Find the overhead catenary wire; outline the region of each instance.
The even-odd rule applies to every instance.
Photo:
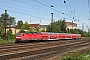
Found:
[[[4,7],[11,8],[6,10],[8,10],[8,11],[19,14],[22,16],[23,15],[31,17],[29,18],[34,17],[39,18],[39,21],[41,18],[41,20],[45,19],[43,20],[50,20],[46,18],[43,18],[40,16],[41,17],[35,16],[21,12],[19,12],[15,11],[15,8],[17,10],[27,11],[30,12],[34,12],[32,11],[31,11],[19,8],[13,7],[2,5],[0,5]],[[49,15],[47,14],[41,13],[44,15]],[[14,9],[14,12],[13,10],[10,9],[13,9]],[[36,12],[39,13],[41,12]],[[36,13],[35,11],[34,13]],[[3,10],[4,10],[4,9],[3,8]]]
[[[25,10],[26,11],[35,13],[37,13],[33,11],[25,10],[25,9],[22,9],[23,11]],[[43,18],[38,16],[33,16],[37,18]],[[49,5],[48,7],[51,9],[52,9]],[[18,8],[18,10],[21,10],[21,8]],[[37,6],[37,5],[32,5],[32,6]],[[66,14],[61,12],[61,14]],[[25,13],[21,14],[24,15]],[[26,4],[25,2],[22,2]],[[14,8],[14,9],[17,9],[17,8]],[[26,16],[29,16],[26,14]],[[38,6],[40,8],[40,6]],[[39,12],[37,12],[38,14]],[[44,13],[42,13],[43,15]],[[47,15],[46,13],[45,15]],[[45,17],[44,19],[46,19]],[[29,3],[28,4],[29,5]],[[56,9],[55,9],[56,10]],[[16,11],[15,11],[16,12]],[[60,12],[60,11],[59,12]],[[30,15],[30,14],[29,14]],[[56,15],[56,14],[55,14]],[[69,16],[69,15],[68,15]],[[49,20],[49,19],[48,19]]]
[[[52,8],[46,5],[43,6],[47,6],[49,9],[39,6],[29,3],[19,0],[17,0],[21,3],[28,4],[28,5],[37,7],[41,9],[41,8],[47,10],[52,9]],[[42,14],[50,16],[49,14],[44,14],[44,13]],[[59,15],[59,19],[61,18],[65,18],[64,17],[60,17]],[[56,14],[54,13],[54,15],[58,15]],[[64,14],[63,12],[62,14]],[[41,12],[41,11],[40,10],[40,12]],[[38,11],[38,13],[39,13],[39,12]],[[48,13],[48,12],[47,11],[47,13]]]
[[[67,12],[68,10],[70,17],[71,15],[71,14],[69,10],[65,0],[64,1],[64,3],[67,9]]]
[[[69,0],[66,1],[68,1],[71,12],[70,13],[73,18],[77,18],[75,16],[75,12],[74,13],[74,17],[72,13],[72,8],[71,4]],[[75,10],[75,8],[73,9]]]
[[[7,9],[7,10],[16,14],[16,13],[21,15],[22,17],[22,15],[27,16],[30,18],[33,17],[38,18],[35,20],[42,20],[46,21],[47,20],[51,20],[49,19],[44,17],[38,16],[42,14],[43,15],[50,16],[49,14],[45,13],[46,12],[41,13],[41,11],[39,9],[40,12],[36,12],[28,10],[15,7],[6,6],[4,5],[0,5],[7,8],[11,8],[9,9]],[[40,14],[38,15],[33,16],[33,14],[29,15],[31,14],[28,14],[21,12],[12,11],[11,9],[24,11],[33,13],[37,14],[36,13]],[[31,6],[35,6],[37,5],[33,5]],[[34,21],[33,18],[32,21]],[[7,3],[7,2],[6,1],[6,3]],[[29,5],[29,4],[28,3],[28,5]],[[37,10],[36,9],[36,11],[37,11]],[[21,19],[21,18],[20,17],[20,19]]]
[[[20,0],[18,0],[19,2],[30,5],[37,7],[41,9],[42,7],[42,9],[46,9],[46,8],[35,5],[30,3],[24,2]],[[51,9],[52,9],[52,8],[48,6],[43,4],[45,6]],[[60,12],[62,14],[66,14],[61,12]],[[46,14],[46,15],[50,15],[48,14]],[[56,15],[55,12],[54,14]],[[62,16],[61,18],[63,18]],[[47,10],[48,10],[48,9],[47,8]],[[54,9],[53,8],[53,10],[54,10]],[[59,18],[60,18],[60,17],[59,16]],[[45,14],[44,14],[44,15],[45,15]]]
[[[10,8],[20,10],[30,12],[41,14],[50,16],[48,15],[50,14],[43,13],[32,11],[19,8],[12,7],[3,5],[0,5],[1,6]]]
[[[24,2],[20,0],[17,0],[21,3],[28,4],[29,5],[37,7],[41,9],[41,8],[44,9],[49,10],[43,7],[32,4],[25,2]],[[45,15],[51,16],[50,15],[45,13],[46,14],[42,13]],[[61,18],[65,18],[63,17],[58,17]],[[55,12],[54,15],[56,15]],[[39,11],[41,12],[40,9]],[[48,7],[48,6],[47,5],[47,7]],[[49,8],[50,8],[50,7],[49,6]],[[39,12],[38,11],[38,13],[39,13]],[[48,12],[47,11],[47,13],[48,13]],[[63,14],[64,14],[64,13],[63,12]]]
[[[37,7],[41,9],[41,8],[46,9],[46,8],[39,6],[29,3],[22,1],[19,0],[17,1],[26,5],[27,3],[28,5]],[[49,17],[49,14],[44,13],[40,13],[41,11],[40,12],[36,12],[36,13],[45,14],[43,15],[48,15]],[[32,11],[31,11],[31,12],[35,13]],[[55,12],[54,14],[56,15]],[[66,13],[61,13],[64,14]]]
[[[68,1],[70,9],[67,10],[71,10],[71,15],[74,20],[76,17],[78,17],[79,18],[80,17],[88,13],[85,13],[87,12],[80,14],[81,15],[76,16],[75,12],[76,12],[74,7],[74,11],[72,11],[72,8],[69,0],[64,0],[65,3],[68,3],[65,1]],[[88,7],[90,10],[89,4],[89,0],[88,1]],[[68,6],[67,5],[67,7],[68,7]],[[73,14],[72,15],[72,13],[73,13]]]
[[[28,5],[37,7],[41,9],[48,10],[48,9],[37,5],[25,2],[24,2],[20,0],[16,0],[19,1],[21,3],[26,4],[24,5],[28,4]],[[47,11],[42,11],[45,12]]]
[[[72,8],[69,0],[68,0],[71,12],[72,12]],[[72,13],[71,14],[72,16]]]
[[[51,7],[44,4],[36,0],[32,0],[42,5],[54,10],[55,11],[61,14],[65,15],[69,17],[71,17],[71,16],[59,11],[53,8],[51,8]]]
[[[73,19],[77,18],[75,16],[75,9],[74,8],[74,12],[72,12],[72,10],[71,5],[69,0],[67,0],[69,4],[70,10],[68,7],[66,0],[64,0],[64,2],[68,12],[69,12],[69,14],[72,18]],[[73,13],[74,13],[73,15],[72,13]]]
[[[89,21],[90,19],[90,11],[89,0],[88,0],[88,4],[89,16]]]
[[[89,15],[88,19],[90,22],[90,1],[88,0],[88,7]],[[89,27],[90,29],[90,26]]]
[[[38,13],[36,9],[36,11],[32,11],[24,9],[13,7],[7,6],[3,6],[5,7],[7,7],[11,9],[11,8],[14,9],[18,10],[25,11],[33,13],[37,13],[41,15],[42,14],[42,15],[51,16],[49,14],[45,13],[46,12],[41,13],[41,11],[39,12]],[[35,16],[34,17],[42,19],[48,20],[50,19],[44,18],[43,18],[40,16]],[[27,3],[29,4],[27,5],[30,5],[35,6],[40,8],[40,9],[44,7],[42,7],[32,4]],[[22,3],[22,2],[25,3],[26,6],[26,3],[22,1],[18,0],[18,1]],[[30,15],[32,18],[33,16]],[[2,6],[4,5],[0,5]],[[7,3],[7,2],[6,1],[6,3]],[[9,2],[9,4],[10,4],[10,3]],[[46,8],[44,8],[44,9],[45,9]],[[24,14],[23,13],[23,15],[24,15]],[[25,15],[26,15],[26,14],[25,13]]]
[[[25,2],[18,0],[19,2],[30,5],[40,8],[42,7],[35,5]],[[52,9],[52,8],[48,6],[43,4],[45,6],[51,9]],[[58,10],[59,13],[64,14],[66,13],[59,12]],[[54,15],[56,15],[55,12]],[[65,18],[63,17],[61,17],[61,18]],[[55,10],[54,8],[53,10]],[[60,16],[59,18],[60,20]],[[47,15],[48,15],[48,14],[47,13]]]
[[[27,14],[26,14],[19,12],[14,11],[7,9],[8,10],[7,11],[19,14],[29,16],[38,18],[48,20],[50,20],[45,18],[40,18],[40,17]],[[6,9],[0,8],[2,10],[6,10]]]

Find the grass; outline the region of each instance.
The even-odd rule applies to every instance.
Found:
[[[78,54],[74,57],[70,57],[72,56],[76,53],[80,51],[73,52],[70,52],[65,55],[62,59],[57,59],[60,60],[90,60],[90,50],[88,50],[88,51],[80,55],[81,54]]]
[[[90,38],[90,37],[81,37],[84,38]]]
[[[10,44],[15,43],[15,39],[3,40],[2,38],[0,41],[0,44]]]

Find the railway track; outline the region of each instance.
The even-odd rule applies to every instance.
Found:
[[[12,44],[0,45],[0,51],[1,49],[5,49],[9,48],[7,49],[11,48],[15,48],[28,46],[32,46],[41,45],[45,45],[50,44],[48,45],[53,44],[51,45],[56,44],[66,44],[67,43],[78,42],[82,40],[77,41],[79,40],[73,40],[75,41],[69,40],[65,41],[61,40],[61,41],[48,42],[44,43],[46,42],[34,43],[25,44],[27,43],[17,44]]]
[[[21,44],[8,45],[4,46],[6,45],[1,45],[0,50],[0,59],[4,60],[8,59],[15,60],[19,59],[24,60],[28,60],[26,59],[32,60],[36,60],[34,59],[38,60],[42,60],[46,58],[50,57],[57,54],[60,54],[66,51],[71,51],[69,50],[75,49],[86,46],[89,46],[90,42],[89,44],[90,40],[88,39],[84,40],[77,40],[69,41],[71,40],[65,41],[58,41],[54,42],[56,41],[52,42],[49,42],[45,43],[47,42],[32,44],[23,44],[19,45]]]
[[[88,46],[87,42],[86,44],[80,44],[78,47],[76,44],[72,46],[72,47],[69,45],[67,47],[65,46],[65,47],[61,47],[62,46],[54,47],[54,48],[45,49],[45,50],[38,51],[38,54],[36,54],[37,53],[37,51],[33,53],[35,53],[35,55],[31,55],[32,56],[24,57],[24,58],[21,58],[22,60],[43,60],[47,58],[57,55],[57,54],[61,54],[67,51],[70,51],[81,47]],[[42,51],[44,51],[43,53]],[[73,47],[75,47],[73,48]],[[20,58],[19,59],[20,59]]]
[[[26,45],[22,46],[24,45],[16,46],[11,46],[13,47],[9,46],[5,47],[7,46],[3,47],[1,47],[0,51],[0,55],[5,54],[7,53],[8,55],[11,51],[11,53],[17,53],[17,51],[22,52],[26,52],[24,51],[23,50],[23,49],[27,51],[37,50],[37,48],[40,49],[46,49],[44,48],[54,47],[59,45],[62,46],[67,45],[67,43],[63,42],[65,43],[60,42],[62,41],[58,42],[56,40],[56,43],[51,42],[53,43],[40,44],[42,43],[38,44],[34,45],[36,44],[32,45],[30,44]],[[70,40],[68,43],[69,44],[70,42],[72,44]],[[82,42],[84,42],[83,40]],[[77,41],[76,43],[78,43]],[[74,42],[74,44],[75,44],[75,43]],[[48,46],[49,47],[47,47],[47,46]],[[4,54],[4,52],[5,52],[5,53]]]

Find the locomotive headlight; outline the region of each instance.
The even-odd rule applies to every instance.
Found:
[[[18,38],[22,38],[20,37],[15,37]]]
[[[18,38],[17,36],[16,38]]]
[[[20,38],[22,37],[17,37]]]

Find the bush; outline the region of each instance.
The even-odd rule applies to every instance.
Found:
[[[73,53],[69,53],[64,56],[63,59],[60,60],[90,60],[90,50],[88,50],[88,51],[84,53],[81,55],[78,54],[78,55],[74,57],[70,57],[74,54]],[[75,52],[74,51],[74,53],[75,53]]]
[[[15,34],[12,34],[12,30],[10,28],[7,32],[7,38],[10,39],[15,39]]]
[[[15,43],[15,39],[11,39],[7,40],[0,40],[0,44],[10,44]]]

